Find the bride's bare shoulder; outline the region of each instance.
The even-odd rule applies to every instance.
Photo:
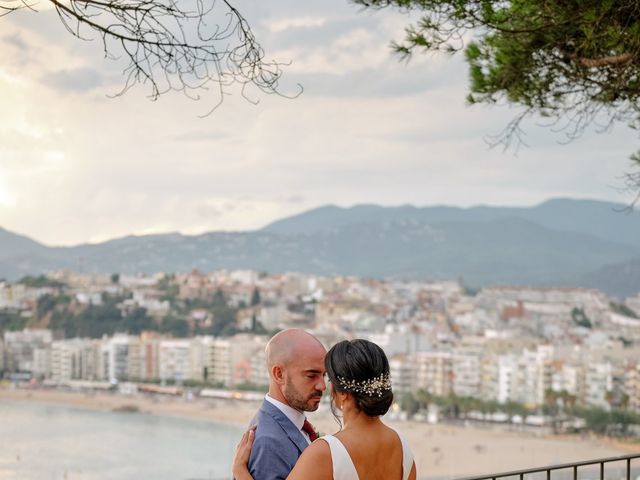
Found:
[[[331,480],[333,477],[333,473],[330,449],[328,444],[325,440],[318,439],[305,449],[287,479],[290,480]]]

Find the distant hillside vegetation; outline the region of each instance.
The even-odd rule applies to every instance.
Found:
[[[275,222],[260,230],[251,232],[214,232],[193,236],[172,233],[137,237],[131,236],[102,243],[65,248],[51,248],[5,230],[0,231],[0,277],[12,279],[60,268],[111,273],[174,271],[230,269],[253,269],[274,272],[297,271],[323,275],[351,275],[413,279],[448,279],[462,277],[469,286],[478,287],[490,284],[511,284],[539,286],[579,286],[596,287],[620,297],[640,291],[638,263],[640,258],[640,213],[625,213],[625,205],[587,200],[556,199],[531,208],[513,207],[477,207],[465,209],[454,207],[384,207],[373,205],[361,205],[348,208],[329,206],[318,208]]]

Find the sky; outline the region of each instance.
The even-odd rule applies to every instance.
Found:
[[[389,41],[400,38],[410,18],[399,11],[366,12],[344,0],[271,0],[267,2],[236,1],[265,50],[266,58],[287,62],[280,87],[284,94],[295,94],[300,83],[305,91],[294,99],[248,91],[249,102],[236,90],[210,115],[203,117],[217,101],[207,93],[197,102],[173,92],[150,102],[147,86],[134,87],[123,96],[113,97],[124,85],[122,60],[105,59],[100,41],[81,41],[70,35],[43,0],[36,11],[23,10],[0,18],[0,226],[52,246],[97,242],[126,235],[171,232],[194,234],[217,230],[253,230],[284,217],[326,204],[345,206],[366,203],[386,205],[534,205],[555,197],[591,198],[627,203],[632,195],[621,191],[623,173],[630,168],[629,155],[637,148],[638,134],[622,124],[601,135],[591,128],[580,138],[566,145],[563,136],[533,119],[524,123],[526,146],[517,149],[490,148],[486,139],[499,133],[519,111],[509,106],[467,106],[468,73],[462,56],[417,55],[406,64],[390,51]]]

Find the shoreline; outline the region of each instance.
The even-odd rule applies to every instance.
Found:
[[[561,436],[533,435],[522,432],[512,432],[489,428],[454,426],[443,424],[434,425],[410,421],[391,421],[385,423],[401,432],[412,448],[420,478],[434,477],[449,478],[486,474],[608,457],[613,457],[640,452],[640,443],[628,443],[589,436]],[[90,393],[34,389],[22,389],[0,386],[0,400],[35,402],[107,412],[119,411],[198,420],[213,423],[231,425],[242,428],[247,426],[261,402],[197,398],[190,400],[179,397],[170,397],[139,395],[126,396],[121,394],[100,392]],[[309,414],[309,419],[321,433],[332,433],[339,429],[327,406],[323,405],[320,410]]]
[[[88,410],[106,412],[124,412],[147,414],[168,417],[185,418],[241,427],[245,427],[250,420],[252,415],[247,418],[247,408],[238,408],[237,403],[230,400],[210,399],[200,399],[188,401],[180,397],[141,395],[124,395],[116,393],[96,392],[79,392],[48,389],[6,388],[0,387],[0,400],[27,401],[62,406],[68,406]],[[252,402],[242,402],[249,404],[250,408],[257,409],[259,404]]]

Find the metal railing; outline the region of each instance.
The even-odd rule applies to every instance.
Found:
[[[572,463],[559,464],[536,468],[510,471],[485,475],[459,478],[455,480],[496,480],[508,477],[517,477],[521,480],[525,480],[523,476],[541,473],[546,473],[546,480],[551,480],[551,471],[568,470],[568,473],[572,472],[572,480],[578,480],[578,468],[588,466],[599,465],[599,480],[605,480],[604,469],[605,464],[617,462],[625,462],[626,464],[626,480],[633,480],[631,477],[631,461],[635,459],[640,459],[640,454],[633,454],[624,456],[604,458]],[[620,475],[615,479],[620,480]]]
[[[530,475],[540,473],[546,473],[546,480],[551,480],[551,471],[569,470],[567,471],[573,475],[568,480],[578,480],[578,468],[588,466],[599,465],[599,480],[605,480],[605,464],[617,462],[625,462],[626,474],[623,478],[616,476],[614,480],[635,480],[631,478],[631,461],[635,459],[640,459],[640,453],[630,455],[597,459],[586,461],[553,465],[535,468],[521,470],[517,470],[491,474],[478,476],[456,478],[455,480],[497,480],[509,477],[517,477],[521,480],[525,480],[525,475]],[[205,479],[187,479],[190,480],[229,480],[227,479],[214,479],[209,478]]]

